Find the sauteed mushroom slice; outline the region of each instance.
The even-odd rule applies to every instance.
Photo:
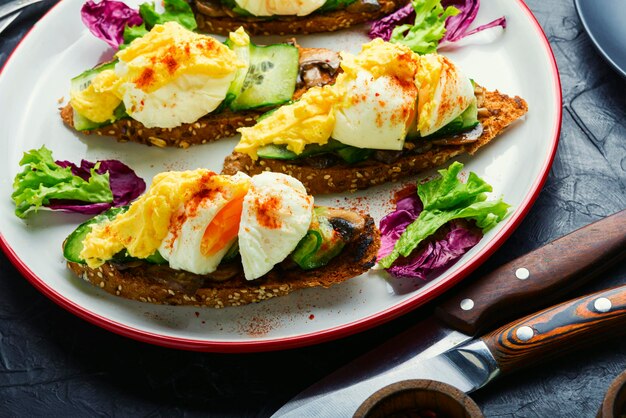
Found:
[[[222,17],[227,16],[227,14],[224,9],[224,8],[219,0],[196,0],[195,3],[197,10],[202,14],[211,17]]]
[[[321,86],[329,83],[333,79],[339,68],[341,60],[338,52],[333,51],[321,48],[308,48],[304,49],[300,48],[300,59],[299,86],[303,86],[309,88],[316,86]]]

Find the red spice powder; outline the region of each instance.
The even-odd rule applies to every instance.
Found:
[[[385,122],[384,119],[383,115],[379,112],[378,113],[377,111],[375,120],[376,124],[377,127],[382,128]]]
[[[276,321],[265,317],[256,316],[250,319],[250,321],[244,324],[241,324],[241,331],[252,337],[259,337],[267,334],[273,330],[277,325]]]
[[[214,200],[218,193],[219,194],[224,192],[221,187],[214,188],[204,188],[194,194],[185,205],[184,210],[172,214],[169,229],[172,235],[171,239],[165,244],[171,249],[177,238],[183,224],[190,216],[192,217],[196,215],[200,204],[206,199]],[[211,172],[207,172],[200,178],[199,183],[201,186],[205,187],[211,178],[217,174]]]
[[[145,68],[137,79],[134,81],[136,85],[140,88],[145,88],[147,87],[154,82],[155,77],[155,73],[153,69],[149,68]]]
[[[399,200],[416,194],[417,190],[417,188],[416,184],[412,183],[408,184],[402,188],[394,192],[393,203],[396,204]]]
[[[170,74],[173,74],[179,66],[179,64],[173,54],[169,53],[163,57],[161,61],[165,66]]]
[[[262,200],[257,197],[255,200],[255,205],[257,209],[256,214],[257,222],[262,226],[268,229],[277,229],[281,227],[281,220],[277,213],[282,205],[281,199],[275,196],[271,196],[266,199]]]
[[[211,38],[206,38],[196,44],[197,48],[209,52],[213,51],[217,49],[217,41]]]

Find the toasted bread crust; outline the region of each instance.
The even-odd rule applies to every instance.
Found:
[[[81,132],[88,135],[93,134],[100,136],[114,137],[118,142],[126,142],[130,141],[160,147],[174,147],[187,148],[191,145],[197,145],[212,142],[218,139],[235,135],[237,128],[254,125],[257,119],[264,111],[253,110],[236,112],[226,111],[216,114],[211,114],[203,117],[196,122],[179,126],[175,128],[146,128],[142,123],[130,118],[122,119],[104,127]],[[73,128],[73,110],[69,102],[61,111],[61,118],[66,125]]]
[[[291,164],[284,160],[261,159],[253,160],[248,155],[236,152],[226,157],[222,174],[232,174],[241,171],[251,175],[266,171],[280,172],[293,176],[302,182],[310,194],[322,194],[354,191],[403,178],[440,165],[454,157],[465,153],[472,154],[492,140],[511,123],[525,114],[528,108],[526,102],[518,96],[510,97],[501,93],[485,91],[483,101],[484,108],[479,114],[479,119],[483,127],[483,132],[477,141],[462,145],[433,146],[429,151],[419,154],[404,155],[391,164],[375,161],[368,161],[353,165],[341,164],[321,169],[302,164]]]
[[[366,272],[374,265],[380,244],[380,234],[371,216],[364,216],[365,220],[364,226],[350,241],[339,256],[331,260],[329,264],[319,269],[305,271],[298,268],[278,271],[276,268],[257,280],[247,281],[240,271],[236,277],[223,282],[206,282],[202,287],[192,290],[186,290],[181,287],[169,285],[151,275],[146,264],[122,270],[109,262],[98,268],[92,269],[83,264],[68,262],[68,268],[78,276],[114,295],[149,303],[175,305],[191,305],[221,308],[228,306],[239,306],[285,295],[295,290],[314,287],[329,287]],[[181,272],[167,268],[172,277]]]
[[[282,16],[266,21],[242,17],[238,18],[228,17],[212,17],[204,15],[194,8],[199,30],[204,32],[225,35],[243,26],[247,32],[253,35],[272,35],[305,34],[336,31],[377,19],[394,11],[408,3],[408,0],[379,0],[381,8],[374,12],[366,12],[356,13],[345,10],[339,10],[330,12],[298,17],[290,16]]]

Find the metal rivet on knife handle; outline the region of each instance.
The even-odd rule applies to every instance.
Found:
[[[605,313],[611,310],[612,304],[610,300],[606,298],[600,298],[594,301],[594,309],[598,312]]]
[[[564,295],[593,278],[626,256],[626,210],[625,210],[573,232],[502,266],[489,274],[471,282],[467,288],[456,291],[437,308],[437,315],[451,327],[466,334],[475,335],[495,327],[507,321],[562,299]],[[465,299],[470,299],[475,302],[471,310],[463,310],[460,303]],[[522,269],[528,270],[528,279],[520,280],[524,275]]]
[[[515,275],[518,279],[522,280],[526,280],[530,275],[530,273],[528,269],[524,268],[519,268],[515,271]]]
[[[604,339],[626,332],[626,284],[618,287],[599,292],[562,303],[509,324],[481,338],[495,359],[501,372],[506,373],[539,361],[543,361],[581,347],[596,344]],[[598,312],[595,308],[596,302],[601,299],[609,300],[613,308],[606,312]],[[531,339],[525,340],[519,337],[519,330],[526,327],[535,331]]]
[[[519,328],[518,328],[516,332],[516,335],[518,339],[522,341],[526,341],[530,340],[533,336],[534,332],[532,328],[528,326],[523,326]]]
[[[474,301],[470,299],[464,299],[463,301],[462,299],[460,306],[462,310],[466,311],[471,310],[474,306]]]

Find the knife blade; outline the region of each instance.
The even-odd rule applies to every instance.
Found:
[[[564,294],[587,282],[626,256],[626,210],[577,230],[502,266],[453,294],[436,309],[436,316],[424,320],[325,378],[299,394],[276,412],[273,417],[352,416],[360,404],[375,391],[391,383],[420,376],[432,376],[433,371],[446,371],[445,377],[436,378],[468,392],[475,389],[477,380],[487,382],[498,366],[483,352],[483,366],[472,368],[478,375],[469,377],[450,360],[451,356],[460,361],[467,348],[449,351],[455,347],[484,348],[484,343],[472,342],[472,335],[561,299]]]
[[[21,11],[17,11],[12,14],[5,17],[0,17],[0,34],[21,14]]]
[[[44,0],[14,0],[7,3],[0,5],[0,18],[6,17],[24,8],[36,3],[43,1]]]

